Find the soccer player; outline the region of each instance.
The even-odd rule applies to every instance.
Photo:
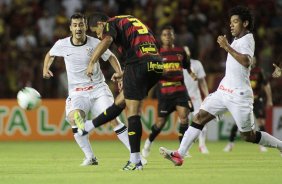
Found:
[[[242,137],[245,141],[254,143],[269,147],[277,148],[282,156],[282,142],[266,132],[254,131],[253,104],[253,94],[249,78],[251,67],[252,58],[254,54],[255,44],[252,32],[253,26],[253,21],[252,16],[248,8],[241,6],[236,6],[230,10],[230,22],[231,34],[235,37],[231,45],[228,42],[226,37],[221,35],[217,37],[217,41],[220,47],[224,49],[228,53],[226,63],[226,69],[224,78],[221,81],[217,90],[206,98],[201,105],[200,110],[194,117],[193,121],[185,133],[179,148],[178,150],[174,151],[169,150],[163,147],[160,148],[160,152],[164,157],[172,162],[177,166],[181,166],[183,163],[183,158],[201,132],[207,122],[213,119],[218,115],[228,111],[231,113],[238,127]]]
[[[270,84],[265,77],[263,71],[260,67],[256,65],[256,59],[254,56],[253,60],[253,64],[252,65],[253,67],[250,73],[250,80],[254,95],[254,113],[258,127],[260,131],[265,131],[265,104],[267,109],[273,106],[271,89]],[[230,137],[229,138],[229,142],[224,149],[225,152],[231,152],[234,146],[234,142],[238,128],[235,123],[231,129]],[[259,145],[260,151],[262,152],[266,152],[267,148],[261,145]]]
[[[150,151],[152,144],[155,139],[159,134],[164,126],[169,115],[171,113],[176,110],[178,114],[180,122],[179,131],[179,141],[181,142],[183,136],[188,127],[188,115],[191,110],[193,110],[193,106],[184,83],[183,70],[184,69],[188,70],[191,74],[190,62],[188,57],[183,47],[178,47],[174,45],[175,36],[174,30],[171,26],[164,26],[161,31],[161,39],[162,45],[160,49],[160,53],[163,59],[163,63],[164,67],[162,79],[158,83],[157,87],[158,105],[158,117],[156,123],[153,124],[151,128],[151,132],[149,136],[146,140],[144,146],[142,150],[142,156],[146,158],[149,156]],[[190,103],[187,102],[190,101]]]
[[[124,98],[127,109],[128,125],[128,134],[131,151],[130,158],[129,160],[123,168],[123,170],[142,170],[143,166],[141,162],[140,147],[142,132],[142,126],[140,117],[141,111],[141,102],[146,97],[148,92],[158,81],[162,75],[163,69],[162,59],[159,53],[156,40],[150,29],[138,19],[130,15],[117,16],[110,18],[106,15],[101,13],[94,13],[89,19],[89,26],[92,31],[96,33],[98,37],[102,39],[97,48],[92,54],[90,62],[87,69],[87,74],[90,78],[93,74],[93,67],[95,63],[105,50],[109,48],[113,43],[119,47],[119,49],[125,57],[124,63],[125,65],[123,77],[123,90],[116,99],[114,104],[92,121],[86,121],[84,127],[84,122],[76,121],[76,123],[81,130],[89,132],[97,125],[101,125],[106,121],[118,116],[124,108]],[[114,77],[118,79],[123,76],[116,74]]]
[[[188,70],[183,70],[184,78],[185,85],[188,91],[188,93],[191,99],[194,109],[191,119],[194,117],[192,116],[196,114],[199,112],[200,106],[202,102],[202,99],[200,90],[201,90],[203,94],[203,98],[207,97],[209,93],[207,85],[205,78],[206,74],[204,69],[200,61],[191,58],[190,60],[192,72],[197,76],[197,80],[194,80],[192,75],[191,77],[187,71]],[[206,145],[207,127],[205,126],[199,136],[199,151],[204,154],[209,154],[209,151]],[[190,50],[188,47],[184,47],[185,51],[190,58],[191,54]]]
[[[87,21],[84,15],[79,13],[73,14],[70,19],[70,26],[71,36],[58,40],[46,55],[45,57],[43,69],[43,77],[47,79],[54,76],[50,69],[51,65],[56,57],[63,57],[65,62],[68,81],[68,91],[69,95],[66,100],[66,116],[68,121],[71,125],[75,140],[85,155],[85,158],[81,166],[93,165],[97,165],[98,163],[96,158],[92,150],[87,133],[83,134],[82,136],[78,134],[78,129],[74,122],[74,118],[85,118],[90,111],[94,117],[102,112],[113,103],[113,96],[106,83],[98,62],[93,65],[91,78],[86,75],[86,71],[92,54],[97,47],[100,41],[97,39],[86,35],[87,25]],[[117,118],[112,121],[111,122],[118,137],[128,149],[130,149],[126,126]],[[117,73],[122,73],[121,68],[117,59],[109,50],[105,50],[101,56],[104,61],[110,60],[109,61]]]

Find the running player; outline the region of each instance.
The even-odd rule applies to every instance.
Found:
[[[250,77],[251,87],[252,87],[254,95],[254,113],[258,127],[260,131],[265,131],[265,104],[267,109],[273,106],[271,89],[269,81],[265,78],[263,71],[260,67],[256,65],[256,59],[254,56],[253,61],[253,65],[252,63],[253,69],[251,70]],[[225,152],[231,152],[234,146],[234,142],[238,128],[235,123],[231,129],[230,137],[229,138],[229,142],[224,149]],[[267,148],[261,145],[259,145],[260,151],[262,152],[266,152]]]
[[[194,109],[194,111],[191,117],[192,120],[193,116],[199,112],[200,106],[202,102],[202,99],[200,90],[201,90],[203,94],[203,98],[207,97],[209,93],[207,85],[205,78],[206,74],[200,60],[190,59],[191,67],[192,72],[197,76],[197,80],[195,80],[188,74],[187,70],[183,70],[184,78],[185,85],[188,91],[188,93],[191,99]],[[204,154],[209,154],[209,151],[206,145],[207,127],[206,125],[199,136],[199,151]],[[184,47],[184,48],[186,52],[189,57],[191,56],[191,53],[188,47]]]
[[[151,132],[149,136],[146,140],[142,152],[143,157],[148,157],[151,149],[152,144],[155,139],[159,134],[164,126],[169,115],[171,113],[176,110],[178,114],[180,122],[179,131],[179,141],[181,142],[183,136],[188,127],[188,115],[191,110],[193,110],[193,106],[184,83],[184,79],[182,70],[184,69],[189,71],[191,74],[190,62],[186,53],[183,47],[176,47],[174,44],[175,37],[174,30],[171,26],[164,26],[161,31],[161,38],[162,46],[160,49],[160,53],[163,59],[164,70],[162,79],[159,82],[157,87],[158,105],[158,115],[157,122],[153,124],[151,128]],[[190,103],[187,102],[190,101]]]
[[[142,170],[143,166],[141,162],[140,147],[142,132],[142,126],[140,117],[141,111],[141,102],[146,97],[148,92],[158,81],[162,75],[163,69],[162,59],[159,54],[156,41],[151,30],[138,19],[130,15],[123,15],[110,18],[108,16],[101,13],[94,13],[89,19],[89,25],[91,30],[96,33],[98,37],[103,39],[102,40],[93,53],[87,70],[88,77],[93,75],[93,67],[95,63],[105,50],[109,48],[114,43],[119,47],[125,57],[125,67],[123,77],[123,90],[116,99],[115,103],[102,114],[92,121],[86,121],[84,127],[84,122],[80,121],[76,121],[76,123],[81,130],[89,132],[94,128],[119,115],[124,108],[124,98],[127,109],[128,123],[128,133],[131,152],[129,160],[123,168],[123,170]],[[122,75],[117,74],[113,76],[118,80]]]
[[[93,165],[97,165],[98,163],[96,158],[93,153],[87,133],[82,136],[78,134],[78,129],[74,122],[74,118],[78,115],[84,119],[90,111],[94,117],[102,112],[113,103],[113,96],[106,83],[98,62],[94,64],[92,70],[93,75],[90,79],[86,74],[86,70],[88,66],[91,55],[93,53],[100,41],[97,39],[86,35],[87,25],[86,19],[83,14],[77,13],[70,17],[70,26],[71,36],[57,41],[55,44],[46,55],[45,57],[43,69],[43,77],[47,79],[54,76],[50,69],[51,65],[56,57],[63,57],[65,62],[68,80],[68,89],[69,95],[66,100],[66,116],[68,121],[71,125],[75,140],[85,154],[85,158],[81,166]],[[130,149],[126,126],[117,118],[111,122],[118,137],[128,149]],[[100,56],[105,61],[109,60],[115,71],[121,74],[121,68],[117,59],[109,50],[105,50],[104,54]]]
[[[240,6],[236,6],[230,10],[230,23],[231,33],[235,38],[230,46],[225,36],[219,36],[217,39],[219,46],[225,50],[228,54],[226,62],[226,68],[225,75],[218,87],[217,91],[208,96],[201,105],[200,110],[194,117],[193,121],[185,133],[180,146],[178,150],[174,151],[169,150],[163,147],[160,148],[160,153],[167,159],[174,163],[174,165],[179,166],[183,164],[183,158],[188,150],[190,149],[193,143],[198,137],[205,125],[207,123],[218,115],[223,113],[226,111],[230,111],[240,131],[242,137],[245,141],[262,145],[268,147],[278,148],[282,156],[282,142],[266,132],[254,131],[253,105],[253,94],[249,77],[251,68],[252,58],[254,54],[255,44],[252,32],[253,26],[253,21],[252,16],[248,8]]]

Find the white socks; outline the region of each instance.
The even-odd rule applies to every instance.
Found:
[[[128,130],[126,126],[123,123],[122,124],[118,118],[117,120],[119,123],[113,130],[116,132],[117,136],[121,142],[125,145],[128,150],[130,151],[130,147],[128,135]]]
[[[86,132],[90,132],[95,128],[93,123],[92,120],[86,120],[85,123],[85,130]]]
[[[198,138],[201,132],[201,130],[199,129],[197,129],[191,126],[189,126],[189,127],[185,133],[181,142],[180,146],[178,150],[178,153],[183,157],[184,157],[188,150],[192,145],[194,141]]]
[[[130,153],[130,162],[134,163],[135,164],[139,163],[141,160],[140,152],[135,152],[137,153]]]
[[[90,158],[94,158],[95,157],[90,144],[89,140],[88,135],[81,136],[77,134],[79,133],[75,133],[74,136],[75,139],[77,143],[80,147],[85,155],[85,158],[90,159]]]
[[[206,142],[207,128],[205,125],[201,132],[199,136],[199,147],[205,146],[206,145],[205,142]]]
[[[278,139],[265,132],[261,132],[261,139],[259,143],[258,144],[268,147],[277,148],[281,151],[282,151],[282,141],[281,141]]]

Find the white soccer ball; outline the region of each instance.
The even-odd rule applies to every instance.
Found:
[[[29,87],[25,87],[19,91],[17,95],[17,99],[19,106],[25,110],[31,110],[37,108],[41,103],[41,96],[39,92],[33,88]]]

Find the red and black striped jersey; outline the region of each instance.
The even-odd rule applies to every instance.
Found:
[[[122,48],[122,53],[125,59],[125,64],[135,63],[143,61],[162,61],[157,47],[157,42],[151,30],[144,24],[138,19],[130,15],[122,15],[113,17],[108,20],[105,28],[103,34],[104,36],[108,35],[112,37],[115,43],[118,47]]]
[[[164,96],[165,95],[173,96],[175,94],[187,93],[187,91],[184,82],[183,69],[187,69],[190,68],[190,62],[186,53],[182,47],[175,47],[173,48],[166,49],[164,48],[160,48],[160,53],[163,59],[163,76],[161,80],[159,81],[160,95]]]
[[[265,77],[261,68],[257,66],[253,68],[250,73],[250,78],[251,86],[253,90],[253,92],[255,97],[262,96],[264,95],[264,91],[263,88],[268,82]]]

